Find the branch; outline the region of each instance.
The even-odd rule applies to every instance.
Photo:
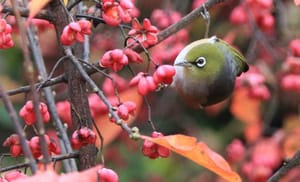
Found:
[[[178,31],[194,21],[195,19],[199,18],[200,14],[204,9],[203,6],[201,6],[185,16],[179,21],[165,29],[158,34],[158,43],[152,46],[152,47],[158,44],[172,35]],[[49,80],[46,81],[48,82],[40,82],[35,84],[36,88],[40,86],[42,84],[41,88],[51,86],[60,83],[66,82],[66,74],[62,74],[58,76]],[[30,91],[30,86],[24,86],[19,88],[7,91],[8,96],[9,95],[14,95],[22,93],[26,93]],[[215,4],[225,1],[226,0],[209,0],[206,4],[206,8],[210,8]],[[84,68],[86,72],[86,73],[90,75],[95,73],[98,71],[90,67],[86,67]],[[103,70],[104,68],[100,67],[98,63],[94,63],[93,65],[99,69]],[[144,51],[140,46],[138,49],[137,47],[137,52],[141,52],[140,53]],[[89,17],[85,16],[83,17],[87,18]]]
[[[23,130],[19,120],[16,112],[8,96],[3,90],[2,85],[0,85],[0,94],[2,98],[7,111],[8,111],[10,117],[12,121],[17,134],[18,134],[22,148],[22,150],[24,153],[25,157],[29,160],[28,164],[33,174],[37,171],[37,166],[34,158],[32,154],[28,144],[26,140],[26,136],[24,131]]]
[[[300,166],[300,150],[298,150],[294,156],[289,160],[288,161],[288,162],[283,163],[283,165],[277,170],[275,174],[269,178],[267,182],[276,182],[278,181],[292,169],[295,167]]]
[[[24,59],[23,65],[24,69],[24,73],[30,85],[31,91],[33,98],[33,102],[35,115],[37,123],[39,140],[40,140],[42,154],[46,165],[51,159],[51,158],[48,152],[48,147],[46,143],[45,134],[45,129],[44,124],[41,113],[39,107],[39,96],[34,86],[34,82],[35,72],[34,67],[31,61],[30,60],[30,52],[28,46],[27,48],[28,43],[27,34],[26,36],[27,31],[25,27],[25,23],[20,15],[19,9],[18,2],[17,0],[12,0],[9,2],[11,2],[16,21],[20,35],[22,44],[21,47],[23,53]]]
[[[159,33],[158,38],[158,43],[164,40],[175,33],[182,29],[195,20],[201,16],[201,12],[205,11],[205,9],[209,9],[210,8],[214,5],[218,3],[224,2],[227,0],[208,0],[204,5],[199,7],[195,9],[191,12],[182,18],[181,20],[165,29]]]
[[[51,162],[61,161],[67,159],[77,158],[79,157],[79,153],[78,152],[74,152],[72,153],[63,154],[59,155],[53,156],[51,160],[53,161]],[[30,166],[30,162],[26,162],[24,163],[20,163],[6,167],[2,167],[0,170],[0,174],[1,173],[15,169],[23,168],[26,167]],[[37,163],[41,163],[43,161],[39,160],[36,160]]]
[[[131,135],[132,134],[132,129],[126,124],[122,122],[122,120],[115,111],[113,107],[109,101],[106,97],[103,92],[89,76],[85,71],[82,66],[78,60],[72,53],[70,48],[66,48],[65,50],[65,54],[69,57],[71,61],[80,73],[82,77],[87,83],[91,88],[91,90],[97,94],[101,99],[107,107],[111,117],[115,119],[117,124],[118,124],[127,132]]]
[[[35,17],[35,18],[42,19],[50,21],[52,20],[51,17],[50,12],[45,10],[41,10]],[[27,8],[21,7],[17,7],[19,8],[20,16],[24,17],[28,17],[29,15],[29,9]],[[13,8],[6,6],[4,6],[1,12],[5,14],[11,15],[15,15],[14,14]]]
[[[37,88],[42,88],[55,85],[61,83],[66,83],[66,79],[65,74],[62,74],[58,76],[53,78],[46,81],[42,81],[34,84],[34,87]],[[31,88],[30,89],[30,85],[25,85],[27,86],[22,86],[18,88],[9,90],[5,93],[10,96],[29,92]]]
[[[62,154],[64,154],[63,152],[68,153],[72,153],[73,151],[66,131],[60,119],[56,110],[55,100],[52,91],[51,87],[44,87],[43,89],[47,103],[51,116],[52,120],[55,122],[60,140],[64,141],[59,143],[61,148]],[[29,41],[32,54],[34,60],[39,74],[42,78],[42,80],[46,80],[48,75],[47,74],[45,63],[42,54],[38,40],[37,41],[38,36],[35,36],[33,27],[31,25],[28,30],[28,35]],[[77,171],[77,169],[76,164],[74,160],[67,160],[63,162],[65,168],[65,172],[76,171]]]

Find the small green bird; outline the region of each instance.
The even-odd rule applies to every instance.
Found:
[[[236,77],[247,71],[249,68],[243,55],[237,50],[224,41],[214,36],[193,42],[186,46],[178,55],[174,63],[176,70],[173,83],[179,94],[188,105],[202,108],[209,105],[215,104],[227,98],[233,92]]]

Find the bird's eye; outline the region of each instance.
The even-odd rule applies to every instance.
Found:
[[[203,68],[205,66],[206,62],[206,61],[205,57],[198,57],[195,61],[195,65],[200,68]]]

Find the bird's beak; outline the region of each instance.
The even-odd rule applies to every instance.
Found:
[[[181,66],[186,67],[190,67],[193,65],[191,63],[184,60],[184,61],[177,63],[175,63],[175,66]]]

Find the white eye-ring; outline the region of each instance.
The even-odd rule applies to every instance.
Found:
[[[206,58],[204,57],[198,57],[195,61],[195,65],[200,68],[203,68],[206,64]]]

